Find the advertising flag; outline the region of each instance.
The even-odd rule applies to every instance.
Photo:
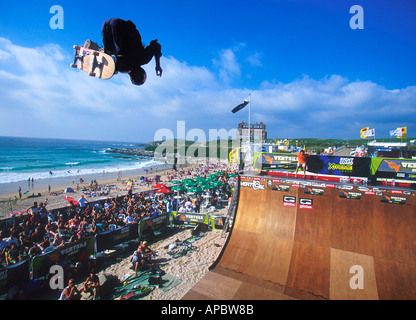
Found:
[[[396,130],[392,130],[389,132],[391,137],[395,136],[397,137],[401,136],[402,132],[402,130],[400,129],[394,129]]]
[[[366,138],[364,135],[365,132],[369,130],[369,127],[366,127],[360,130],[360,137],[362,138]]]
[[[362,133],[362,137],[367,138],[373,136],[375,136],[375,129],[373,128],[374,129],[367,130]]]
[[[396,137],[401,138],[407,138],[407,127],[400,127],[402,128],[398,128],[396,129],[401,131],[401,134]]]

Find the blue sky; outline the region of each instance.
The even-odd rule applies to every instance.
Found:
[[[248,107],[233,115],[230,110],[251,94],[251,121],[266,123],[269,138],[358,138],[360,129],[368,126],[376,129],[376,138],[389,137],[388,131],[407,125],[409,138],[416,135],[416,3],[411,0],[308,1],[304,0],[247,0],[103,1],[86,1],[81,4],[65,0],[16,1],[2,0],[0,14],[0,135],[131,141],[151,141],[159,129],[171,129],[176,136],[177,121],[185,121],[187,131],[196,128],[208,133],[210,129],[234,129],[239,122],[248,120]],[[162,45],[162,78],[155,77],[154,60],[144,67],[149,79],[143,87],[132,86],[126,75],[116,75],[110,80],[91,79],[84,73],[70,68],[73,44],[81,44],[88,38],[101,43],[101,26],[104,20],[113,17],[129,19],[136,24],[146,45],[156,37]],[[364,11],[364,29],[351,30],[349,22],[354,15],[349,12],[352,5],[361,5]],[[54,16],[49,11],[54,4],[63,7],[64,29],[50,29],[50,19]]]

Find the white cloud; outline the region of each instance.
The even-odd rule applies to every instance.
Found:
[[[15,45],[6,39],[0,37],[0,135],[7,135],[133,141],[151,141],[156,131],[162,128],[170,128],[176,135],[176,121],[186,120],[186,129],[201,128],[208,134],[208,129],[233,129],[241,120],[248,121],[247,107],[233,116],[230,110],[251,94],[251,118],[253,122],[265,121],[270,137],[358,137],[360,129],[365,126],[374,126],[378,132],[386,132],[399,126],[408,126],[409,136],[414,136],[416,128],[416,87],[389,90],[371,81],[351,81],[339,75],[332,75],[318,80],[305,76],[288,83],[266,81],[256,90],[230,87],[230,79],[239,76],[241,70],[233,50],[223,50],[215,65],[218,69],[214,71],[202,66],[193,66],[172,57],[162,57],[163,76],[159,78],[155,74],[153,61],[144,67],[148,75],[147,81],[143,86],[137,87],[131,84],[128,76],[124,74],[115,75],[111,80],[101,80],[89,77],[83,72],[69,67],[73,57],[61,47],[51,44],[36,48],[29,48]],[[222,75],[219,79],[216,72]]]
[[[238,62],[235,54],[232,49],[223,49],[219,54],[219,58],[213,60],[214,65],[219,69],[219,75],[221,80],[228,84],[234,79],[239,77],[241,73],[241,68]]]
[[[251,65],[257,67],[262,67],[263,65],[261,61],[261,54],[257,52],[251,55],[246,59],[249,63]]]

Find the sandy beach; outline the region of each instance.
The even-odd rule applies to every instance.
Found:
[[[94,175],[81,176],[84,182],[80,184],[80,177],[72,177],[64,179],[58,179],[50,181],[47,179],[35,181],[32,188],[32,184],[28,185],[28,183],[24,181],[20,183],[13,183],[13,188],[16,192],[10,192],[0,193],[0,219],[6,218],[9,213],[24,211],[36,201],[39,203],[47,200],[49,210],[68,206],[64,196],[70,196],[78,200],[83,193],[81,190],[89,187],[91,180],[97,180],[99,187],[110,186],[108,195],[102,197],[98,196],[93,200],[109,197],[114,197],[117,195],[125,195],[127,192],[127,181],[131,180],[135,181],[135,185],[134,192],[140,192],[153,189],[149,186],[139,185],[141,175],[151,179],[156,175],[161,175],[161,181],[167,183],[168,179],[167,175],[173,173],[170,166],[156,166],[151,172],[147,173],[142,170],[135,172],[126,172],[124,176],[118,178],[117,173],[109,174],[98,173]],[[18,187],[22,185],[22,192],[24,187],[28,186],[29,192],[25,194],[19,200]],[[68,186],[76,192],[68,194],[63,192]],[[187,166],[185,170],[192,170],[196,166]],[[2,189],[11,190],[10,185]],[[33,198],[32,195],[37,195],[40,194],[40,197]],[[52,185],[49,193],[48,184]]]
[[[141,299],[173,300],[180,299],[197,282],[207,273],[208,269],[217,258],[221,251],[228,235],[219,230],[211,230],[201,233],[201,238],[193,244],[198,250],[189,252],[184,256],[174,260],[168,253],[168,245],[177,241],[182,241],[190,237],[193,229],[189,228],[176,228],[173,234],[162,236],[155,243],[149,242],[149,247],[156,253],[155,257],[156,261],[163,261],[159,267],[168,275],[177,279],[178,284],[168,291],[156,288],[149,294]],[[24,211],[36,201],[41,202],[47,201],[47,210],[70,206],[64,197],[70,196],[77,200],[83,193],[81,189],[89,186],[90,181],[86,181],[82,184],[71,186],[75,192],[69,194],[62,192],[68,185],[52,188],[50,195],[47,188],[33,190],[34,194],[40,193],[41,197],[31,198],[26,195],[20,200],[13,200],[17,193],[4,194],[0,195],[0,219],[8,218],[10,213]],[[156,175],[160,175],[160,182],[167,184],[174,170],[162,170],[142,175],[127,176],[120,179],[110,179],[97,181],[100,187],[108,186],[109,194],[86,199],[92,201],[113,197],[126,194],[128,190],[127,181],[134,181],[134,193],[152,190],[153,183],[146,185],[140,184],[140,176],[146,176],[151,179]],[[135,247],[128,251],[114,256],[101,267],[97,271],[103,286],[110,289],[120,283],[128,276],[134,275],[131,260]],[[228,212],[228,203],[224,200],[214,212],[215,215],[226,216]],[[184,167],[182,171],[190,175],[182,176],[182,178],[195,176],[197,165]],[[229,169],[229,164],[217,164],[209,171],[214,172]],[[56,291],[48,294],[40,299],[57,299],[61,293]],[[85,278],[76,279],[77,286],[81,288]],[[82,299],[89,300],[93,297],[83,293]]]

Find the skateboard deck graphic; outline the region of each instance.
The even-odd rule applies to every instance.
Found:
[[[89,76],[98,78],[103,79],[110,79],[115,72],[115,63],[112,57],[105,53],[80,46],[74,45],[74,61],[71,65],[71,67],[80,69],[88,73]]]

